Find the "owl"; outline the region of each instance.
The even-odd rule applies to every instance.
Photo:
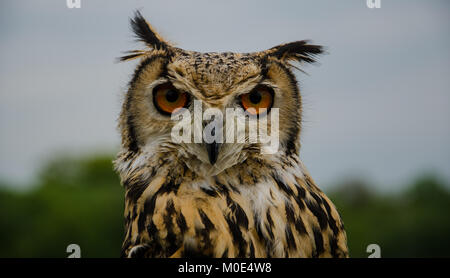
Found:
[[[323,49],[304,40],[279,45],[264,51],[249,53],[203,53],[181,49],[164,40],[137,11],[131,21],[131,26],[138,40],[146,45],[146,49],[129,51],[121,60],[140,59],[124,99],[119,121],[122,143],[114,164],[125,190],[125,235],[121,253],[121,257],[209,257],[224,258],[247,257],[265,258],[272,257],[348,257],[348,251],[343,223],[334,205],[315,184],[299,157],[302,111],[301,95],[294,75],[292,62],[313,63]],[[203,109],[213,108],[222,112],[232,108],[244,110],[244,116],[237,119],[260,124],[264,119],[269,127],[276,125],[270,115],[278,112],[278,148],[272,152],[263,152],[264,143],[247,140],[241,142],[177,142],[171,134],[177,123],[172,117],[181,110],[194,115],[191,119],[193,129],[204,128],[208,121],[200,117],[200,124],[195,124],[194,105],[197,101]],[[229,134],[233,126],[225,123],[221,130],[213,129],[212,133]],[[248,140],[248,128],[234,132]],[[230,118],[224,117],[226,123]]]

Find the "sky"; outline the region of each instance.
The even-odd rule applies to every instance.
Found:
[[[0,6],[0,179],[19,187],[28,185],[48,159],[60,154],[89,154],[101,151],[116,152],[120,144],[117,120],[124,94],[136,62],[116,63],[115,59],[124,51],[143,47],[135,42],[129,26],[129,19],[137,8],[162,36],[179,47],[190,50],[248,52],[263,50],[282,43],[304,39],[326,46],[327,54],[320,57],[319,65],[304,66],[306,73],[296,72],[301,89],[304,107],[301,158],[318,184],[326,189],[350,177],[368,179],[380,190],[390,190],[398,188],[424,173],[436,173],[450,181],[450,1],[381,0],[381,9],[368,9],[365,0],[261,1],[139,1],[81,0],[81,8],[68,9],[65,0],[2,0]]]

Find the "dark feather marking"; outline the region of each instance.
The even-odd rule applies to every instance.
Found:
[[[173,254],[178,248],[176,244],[176,239],[177,241],[176,235],[173,230],[173,220],[172,216],[176,213],[173,201],[172,199],[169,199],[166,205],[166,213],[163,218],[163,221],[167,231],[167,235],[166,242],[168,245],[167,251],[169,254]]]
[[[229,184],[229,185],[233,192],[238,193],[236,194],[240,194],[240,193],[239,189],[230,183]]]
[[[150,220],[150,224],[146,227],[150,235],[151,233],[150,228],[154,228],[156,231],[156,227],[154,227],[154,222],[153,224],[152,218],[154,211],[157,197],[159,196],[165,191],[164,184],[161,186],[158,191],[154,193],[151,197],[146,200],[144,204],[143,214],[145,214]]]
[[[202,209],[199,209],[198,211],[201,218],[201,220],[204,226],[207,231],[211,231],[211,230],[215,229],[215,227],[211,220],[209,218],[206,214]]]
[[[275,199],[273,193],[272,189],[270,189],[270,196],[273,201]]]
[[[122,160],[126,162],[128,161],[134,157],[136,153],[131,152],[127,152],[125,158]]]
[[[238,177],[239,181],[239,184],[243,184],[242,174],[241,176],[239,173]]]
[[[315,190],[320,190],[314,183],[309,176],[306,176],[305,179],[305,181],[308,187]]]
[[[200,251],[205,255],[209,255],[210,252],[211,254],[212,244],[210,238],[210,234],[208,230],[205,228],[196,227],[195,229],[196,235],[199,239],[199,244],[201,244],[200,248],[199,252]]]
[[[133,243],[133,245],[139,245],[141,240],[141,234],[138,234],[136,237],[136,238]]]
[[[302,199],[301,199],[297,197],[298,198],[295,198],[296,203],[297,203],[299,208],[301,211],[305,209],[305,205]]]
[[[217,187],[217,191],[220,192],[220,193],[225,195],[229,195],[229,193],[226,186],[217,179],[217,178],[216,176],[214,180]]]
[[[294,211],[293,210],[292,205],[286,202],[285,205],[285,210],[286,216],[288,223],[294,223],[295,219]]]
[[[331,235],[329,238],[330,251],[333,258],[335,258],[339,257],[337,253],[338,247],[336,237],[335,237]]]
[[[196,231],[196,235],[200,238],[200,242],[202,245],[201,249],[203,254],[207,255],[211,252],[212,248],[212,244],[211,240],[210,235],[211,230],[215,229],[214,225],[206,214],[202,209],[199,209],[198,212],[201,219],[201,221],[204,226],[204,228],[197,227],[195,230]]]
[[[245,255],[246,248],[247,244],[243,237],[243,236],[238,224],[235,223],[229,216],[225,216],[225,219],[228,225],[230,231],[232,235],[234,241],[237,245],[239,250],[237,257],[244,257]]]
[[[142,214],[139,214],[138,223],[138,233],[140,233],[145,230],[146,215],[144,213],[140,213]]]
[[[145,201],[144,206],[144,214],[145,214],[151,217],[153,214],[155,208],[156,202],[156,200],[161,190],[161,187],[158,191]]]
[[[261,222],[259,221],[258,216],[256,213],[254,216],[255,228],[258,235],[261,240],[264,239],[266,239],[262,232]]]
[[[153,221],[149,221],[151,222],[147,225],[147,231],[150,237],[151,238],[155,240],[158,238],[158,231]]]
[[[286,227],[285,232],[286,239],[289,249],[296,249],[296,243],[289,223]]]
[[[322,230],[326,228],[328,223],[327,215],[326,214],[322,209],[319,204],[316,203],[310,200],[306,200],[306,204],[308,208],[313,214],[317,219]]]
[[[319,229],[315,228],[313,228],[313,232],[316,249],[315,250],[313,257],[317,257],[324,252],[323,239],[323,237]]]
[[[285,192],[286,192],[288,196],[293,196],[294,194],[294,193],[290,187],[285,183],[275,174],[271,175],[279,187],[281,189]]]
[[[334,219],[332,215],[330,206],[326,200],[323,200],[323,205],[325,206],[328,216],[328,223],[333,232],[334,235],[336,236],[339,232],[339,230],[336,224],[336,220]]]
[[[239,204],[230,198],[230,196],[227,196],[226,199],[227,204],[235,217],[238,224],[238,225],[242,226],[246,229],[248,229],[248,225],[249,223],[248,218],[245,212]]]
[[[129,199],[132,203],[136,203],[136,202],[151,182],[151,181],[154,176],[156,171],[153,167],[151,172],[148,178],[144,179],[141,177],[134,181],[130,181],[128,178],[124,183],[126,189],[127,188],[128,189],[126,193],[126,199]]]
[[[177,194],[178,190],[181,184],[175,183],[171,180],[168,181],[168,182],[163,185],[161,189],[161,193],[169,193],[174,192],[172,193]]]
[[[131,245],[131,242],[128,237],[123,243],[122,246],[120,256],[121,258],[125,258],[126,256],[126,252]]]
[[[263,78],[263,79],[267,79],[267,74],[269,69],[268,66],[268,61],[267,56],[263,56],[260,60],[259,62],[261,70],[261,73],[260,73]]]
[[[272,227],[274,226],[274,224],[270,214],[270,209],[268,209],[266,213],[266,217],[268,222],[271,228]]]
[[[130,223],[131,219],[130,211],[129,213],[128,211],[126,218],[125,216],[125,227],[128,227]]]
[[[131,91],[129,91],[125,102],[125,108],[127,115],[127,120],[126,118],[127,123],[128,131],[127,129],[128,137],[128,146],[127,146],[130,152],[134,154],[138,152],[139,148],[137,143],[137,139],[136,132],[134,124],[134,116],[130,111],[131,101],[132,95]]]
[[[221,257],[222,258],[228,258],[228,248],[226,248]]]
[[[305,199],[306,195],[306,191],[302,186],[298,186],[297,189],[298,193],[297,195],[301,200]]]
[[[260,178],[256,177],[252,172],[251,175],[253,183],[254,184],[258,183],[259,179]]]
[[[311,196],[314,198],[318,205],[319,205],[323,202],[321,198],[315,193],[314,192],[310,192]]]
[[[183,235],[188,229],[186,221],[184,216],[181,211],[177,216],[176,218],[176,222],[180,230],[181,235]]]
[[[306,192],[304,188],[298,185],[296,185],[297,189],[297,194],[296,198],[294,198],[296,202],[297,203],[300,210],[304,210],[305,209],[305,205],[303,201],[306,197]]]
[[[268,209],[266,213],[267,224],[266,222],[265,226],[270,238],[273,240],[274,238],[274,233],[273,235],[272,229],[274,226],[274,224],[272,218],[270,214],[270,209]]]
[[[137,215],[137,206],[135,205],[133,205],[131,220],[134,221],[136,219]]]
[[[217,191],[212,189],[202,187],[201,190],[208,195],[212,197],[217,197],[218,195]]]
[[[265,242],[266,248],[265,247],[267,257],[270,258],[273,244],[271,239],[266,237],[263,233],[262,230],[262,225],[257,214],[254,215],[255,228],[260,241],[261,242]]]
[[[297,231],[301,234],[306,235],[307,233],[307,231],[302,219],[300,218],[302,217],[300,217],[296,219],[295,223],[295,227]]]
[[[225,195],[229,195],[229,193],[227,187],[227,186],[220,182],[219,181],[216,177],[215,180],[215,182],[218,187],[218,191],[223,194]],[[234,192],[239,194],[240,193],[239,189],[236,188],[233,184],[229,183],[228,184],[229,188]]]
[[[224,196],[229,196],[229,192],[227,188],[225,187],[219,187],[218,189],[217,187],[217,192],[223,195]]]
[[[251,258],[255,258],[255,252],[254,245],[252,240],[250,240],[250,248],[249,246],[250,250],[250,254],[249,257]]]
[[[265,226],[268,234],[271,240],[275,239],[274,238],[274,235],[272,229],[272,227],[268,224],[266,222]]]
[[[149,198],[145,201],[144,206],[143,214],[147,216],[150,220],[147,226],[147,231],[150,237],[154,239],[158,239],[158,231],[155,225],[152,220],[152,218],[155,208],[157,198],[162,194],[167,192],[166,184],[163,184],[156,193],[155,193]],[[166,226],[167,232],[167,240],[169,243],[168,248],[166,251],[167,254],[171,254],[175,252],[177,248],[174,244],[176,240],[176,236],[173,231],[172,215],[175,214],[175,210],[173,200],[169,200],[166,207],[166,214],[163,219]],[[170,184],[170,180],[168,183]]]

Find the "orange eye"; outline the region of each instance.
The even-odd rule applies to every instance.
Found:
[[[172,114],[175,109],[185,107],[188,103],[189,97],[187,93],[183,92],[179,92],[174,86],[169,83],[164,83],[166,84],[158,85],[154,90],[153,96],[154,104],[160,113],[168,115]]]
[[[261,109],[264,109],[268,112],[272,106],[273,102],[273,90],[267,86],[259,85],[250,92],[251,93],[244,94],[240,96],[241,104],[246,111],[253,115],[258,115],[264,111]]]

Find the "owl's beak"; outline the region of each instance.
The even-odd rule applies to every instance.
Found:
[[[206,152],[207,150],[209,160],[211,165],[214,165],[216,162],[218,157],[219,149],[221,144],[219,143],[214,142],[212,143],[206,143]]]

